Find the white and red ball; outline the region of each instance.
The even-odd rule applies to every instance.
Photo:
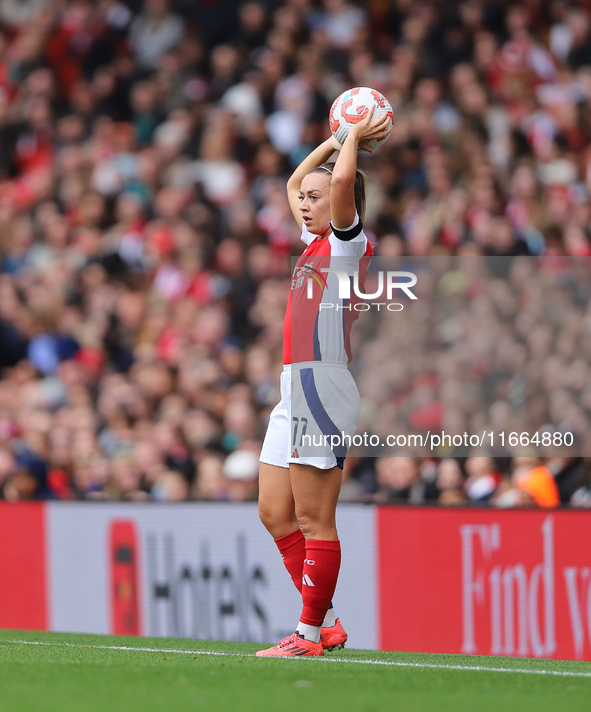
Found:
[[[339,143],[343,144],[351,127],[364,119],[373,106],[375,107],[372,119],[380,118],[385,112],[390,118],[390,128],[393,122],[393,109],[383,94],[376,90],[368,87],[355,87],[344,92],[333,102],[329,115],[329,122],[331,131]],[[379,140],[375,139],[368,143],[373,150],[383,143],[387,137]]]

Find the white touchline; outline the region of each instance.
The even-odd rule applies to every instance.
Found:
[[[313,656],[311,660],[355,664],[366,664],[410,668],[452,670],[484,672],[524,674],[571,677],[591,678],[591,672],[576,672],[539,669],[507,668],[427,663],[417,663],[398,661],[382,661]],[[131,651],[157,653],[230,657],[250,657],[250,655],[210,651],[155,648],[128,646],[117,646],[86,644],[71,644],[66,642],[54,643],[42,641],[4,640],[0,639],[0,644],[30,645],[81,648],[90,648],[106,650]],[[301,660],[310,658],[298,656],[294,658],[290,656],[289,659],[296,659]],[[286,655],[284,659],[288,659]]]

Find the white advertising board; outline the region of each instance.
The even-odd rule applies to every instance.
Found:
[[[100,633],[136,632],[140,635],[262,642],[274,642],[293,631],[301,609],[301,599],[283,566],[275,544],[258,519],[256,504],[220,503],[149,504],[53,502],[48,505],[47,525],[49,564],[49,628],[54,631]],[[375,509],[341,505],[337,514],[343,559],[334,605],[348,632],[350,647],[376,649],[378,644]]]

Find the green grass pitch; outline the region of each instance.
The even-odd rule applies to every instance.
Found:
[[[199,712],[204,709],[213,712],[313,712],[317,710],[368,712],[391,710],[407,712],[517,711],[556,712],[591,711],[591,664],[583,662],[537,660],[475,656],[436,655],[349,650],[335,652],[323,658],[259,659],[252,654],[260,647],[252,644],[170,639],[140,638],[1,630],[0,635],[0,712]]]

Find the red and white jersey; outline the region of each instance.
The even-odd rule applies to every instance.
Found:
[[[369,263],[373,251],[363,230],[351,240],[338,239],[332,232],[324,240],[310,233],[303,224],[301,240],[308,246],[297,261],[293,276],[284,324],[283,343],[283,363],[288,364],[315,361],[325,361],[347,363],[351,360],[350,334],[352,325],[359,315],[355,307],[361,300],[355,293],[353,286],[354,275],[358,272],[358,285],[362,292]],[[339,296],[339,279],[337,274],[322,272],[323,268],[337,269],[347,274],[350,286],[350,298],[344,299]],[[357,218],[350,230],[358,229],[359,218]]]

